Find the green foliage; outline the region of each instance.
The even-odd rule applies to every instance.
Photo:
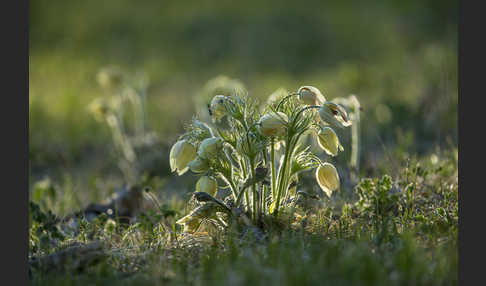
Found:
[[[65,237],[59,230],[57,227],[59,220],[49,209],[47,212],[43,212],[40,208],[40,206],[34,202],[30,201],[29,204],[29,251],[30,255],[35,255],[41,253],[45,253],[51,248],[54,243],[55,246],[55,241],[63,240]]]
[[[216,94],[207,106],[211,122],[203,122],[195,118],[186,127],[186,131],[173,146],[169,156],[172,171],[177,171],[178,176],[184,174],[187,169],[202,176],[196,187],[200,189],[194,194],[197,201],[203,204],[176,222],[184,226],[184,231],[193,232],[199,229],[200,211],[206,202],[216,202],[228,211],[230,220],[237,208],[252,218],[254,224],[262,226],[265,215],[278,215],[280,209],[290,207],[290,202],[298,198],[294,187],[289,186],[298,179],[299,173],[311,169],[316,169],[316,180],[329,197],[339,186],[339,176],[333,164],[323,162],[302,139],[304,135],[312,135],[316,138],[322,124],[335,135],[319,145],[323,148],[333,148],[337,150],[340,143],[332,128],[343,128],[352,124],[344,108],[337,104],[326,100],[317,88],[310,86],[302,86],[297,92],[285,93],[261,106],[257,101],[246,94],[242,94],[235,88],[234,93],[227,95]],[[222,199],[233,202],[231,208],[211,196],[217,194],[217,183],[213,178],[219,177],[232,193]],[[216,212],[207,212],[217,225],[221,222],[223,226],[229,226],[231,222],[213,218]],[[275,148],[277,144],[282,145],[280,159],[275,157]],[[233,86],[232,82],[225,81],[221,84]]]
[[[35,204],[31,203],[31,244],[30,255],[37,257],[54,252],[65,245],[76,242],[84,244],[96,240],[105,242],[103,247],[108,259],[90,267],[80,273],[67,273],[34,271],[32,279],[35,285],[49,285],[78,284],[86,282],[103,284],[114,283],[125,285],[155,284],[174,285],[218,285],[222,284],[289,285],[303,284],[314,285],[329,283],[336,285],[457,285],[458,240],[457,191],[457,162],[454,150],[443,151],[404,162],[399,175],[394,179],[388,175],[377,178],[364,179],[356,186],[357,202],[344,204],[340,212],[332,211],[330,207],[321,207],[305,213],[282,211],[279,220],[265,221],[268,227],[267,238],[259,241],[249,233],[242,233],[232,228],[223,232],[213,229],[207,234],[191,235],[180,233],[175,226],[174,210],[183,214],[183,203],[176,208],[163,204],[154,211],[139,214],[137,222],[127,227],[110,220],[104,215],[99,215],[92,223],[82,219],[79,234],[55,235],[57,220],[51,211],[41,212]]]
[[[36,182],[34,186],[33,185],[32,197],[31,197],[34,202],[42,204],[44,208],[48,208],[47,207],[45,203],[48,201],[52,201],[56,200],[57,191],[56,189],[52,184],[50,179],[48,178],[43,179],[43,180]]]
[[[381,219],[386,216],[396,214],[400,208],[400,192],[396,189],[392,193],[393,183],[391,178],[389,175],[385,175],[380,179],[362,179],[358,186],[356,186],[356,191],[359,196],[358,207],[360,211],[372,217],[376,216]]]

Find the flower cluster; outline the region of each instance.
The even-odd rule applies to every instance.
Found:
[[[330,156],[337,156],[343,148],[335,131],[336,128],[344,128],[352,124],[345,109],[339,104],[326,100],[325,96],[314,86],[302,86],[295,92],[287,92],[282,89],[271,95],[264,107],[260,108],[252,98],[236,93],[228,95],[215,95],[207,106],[211,119],[205,123],[193,117],[192,123],[186,127],[186,131],[173,146],[170,152],[170,162],[171,170],[181,176],[188,170],[201,176],[196,185],[196,199],[200,204],[197,208],[176,223],[184,225],[184,231],[192,232],[196,230],[202,220],[212,220],[215,224],[228,225],[222,218],[234,214],[230,210],[241,210],[257,223],[268,214],[278,215],[280,209],[287,206],[293,197],[297,195],[296,186],[300,172],[315,169],[315,178],[322,191],[329,197],[341,186],[337,169],[331,164],[323,161],[306,146],[303,139],[305,135],[311,135],[326,154]],[[216,198],[219,189],[227,188],[231,191],[224,199],[224,203]],[[222,212],[225,216],[217,216],[218,212]]]
[[[96,98],[89,104],[88,109],[91,113],[96,121],[106,124],[110,129],[114,146],[114,151],[118,153],[119,166],[127,183],[131,185],[136,183],[139,179],[140,171],[141,159],[137,153],[137,149],[153,145],[157,139],[156,133],[147,131],[146,92],[148,85],[148,81],[144,75],[131,76],[120,69],[116,67],[107,67],[102,69],[97,73],[96,78],[104,94]]]

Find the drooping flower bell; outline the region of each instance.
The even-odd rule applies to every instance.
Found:
[[[316,179],[321,189],[325,192],[328,197],[331,197],[333,191],[337,190],[340,185],[340,181],[338,173],[335,167],[331,164],[327,162],[317,168],[315,173]]]
[[[196,148],[186,140],[178,140],[172,147],[169,154],[170,166],[172,172],[177,171],[177,174],[180,175],[184,174],[188,169],[188,163],[196,158]]]
[[[281,112],[273,112],[265,114],[261,117],[258,123],[260,128],[259,127],[260,133],[264,136],[269,137],[278,136],[282,136],[285,134],[288,121],[288,118],[286,114]]]
[[[188,163],[188,166],[191,171],[195,173],[201,173],[205,172],[209,170],[209,165],[207,161],[197,156],[195,159]]]
[[[215,196],[217,192],[218,188],[218,186],[217,182],[214,178],[207,176],[203,176],[197,181],[196,186],[196,192],[204,192],[210,194],[211,196]]]
[[[304,104],[309,105],[322,105],[326,100],[325,98],[320,91],[320,90],[315,87],[311,86],[304,86],[300,87],[297,93],[298,93],[298,97]]]
[[[223,95],[218,95],[214,96],[211,102],[209,107],[211,115],[213,122],[218,122],[228,113],[224,104],[227,99],[227,97]]]
[[[337,135],[333,129],[329,127],[325,127],[316,135],[318,144],[328,155],[335,156],[338,154],[338,151],[342,151],[344,150],[342,146],[339,141],[339,139]]]
[[[202,141],[197,152],[197,154],[200,158],[205,159],[207,160],[215,157],[219,155],[218,154],[222,149],[223,145],[223,141],[221,138],[217,137],[209,137],[211,138],[207,138]]]
[[[343,128],[351,125],[353,123],[349,119],[347,113],[344,108],[337,104],[329,101],[324,103],[319,110],[319,115],[321,120],[329,124],[334,127]]]
[[[212,129],[205,123],[197,119],[193,118],[192,122],[192,126],[196,129],[197,129],[198,135],[198,137],[205,137],[203,138],[213,137],[214,135]]]

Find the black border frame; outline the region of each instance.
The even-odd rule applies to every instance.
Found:
[[[2,204],[0,216],[2,220],[2,233],[1,237],[2,257],[5,263],[1,268],[2,285],[29,285],[28,266],[28,252],[29,214],[28,210],[29,156],[28,134],[29,126],[29,45],[29,0],[16,1],[2,2],[1,14],[2,40],[2,57],[1,66],[4,70],[2,84],[3,101],[0,121],[3,125],[2,148],[3,169],[1,197]]]

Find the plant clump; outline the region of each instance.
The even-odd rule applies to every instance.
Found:
[[[347,127],[353,125],[345,108],[339,104],[329,101],[315,86],[301,86],[296,93],[280,89],[271,95],[264,106],[259,106],[257,101],[236,89],[232,94],[217,94],[206,103],[210,120],[203,122],[195,117],[173,146],[170,155],[171,170],[181,176],[188,170],[201,177],[196,185],[195,200],[199,204],[188,214],[176,223],[184,226],[184,231],[196,232],[203,221],[209,221],[217,227],[228,227],[234,220],[230,219],[243,215],[250,218],[253,224],[260,225],[270,217],[278,217],[302,192],[296,191],[299,174],[315,169],[315,179],[322,191],[329,197],[340,188],[340,179],[336,167],[310,151],[309,143],[303,139],[309,134],[328,156],[337,156],[339,151],[344,150],[334,129]],[[218,189],[229,190],[218,193]]]

